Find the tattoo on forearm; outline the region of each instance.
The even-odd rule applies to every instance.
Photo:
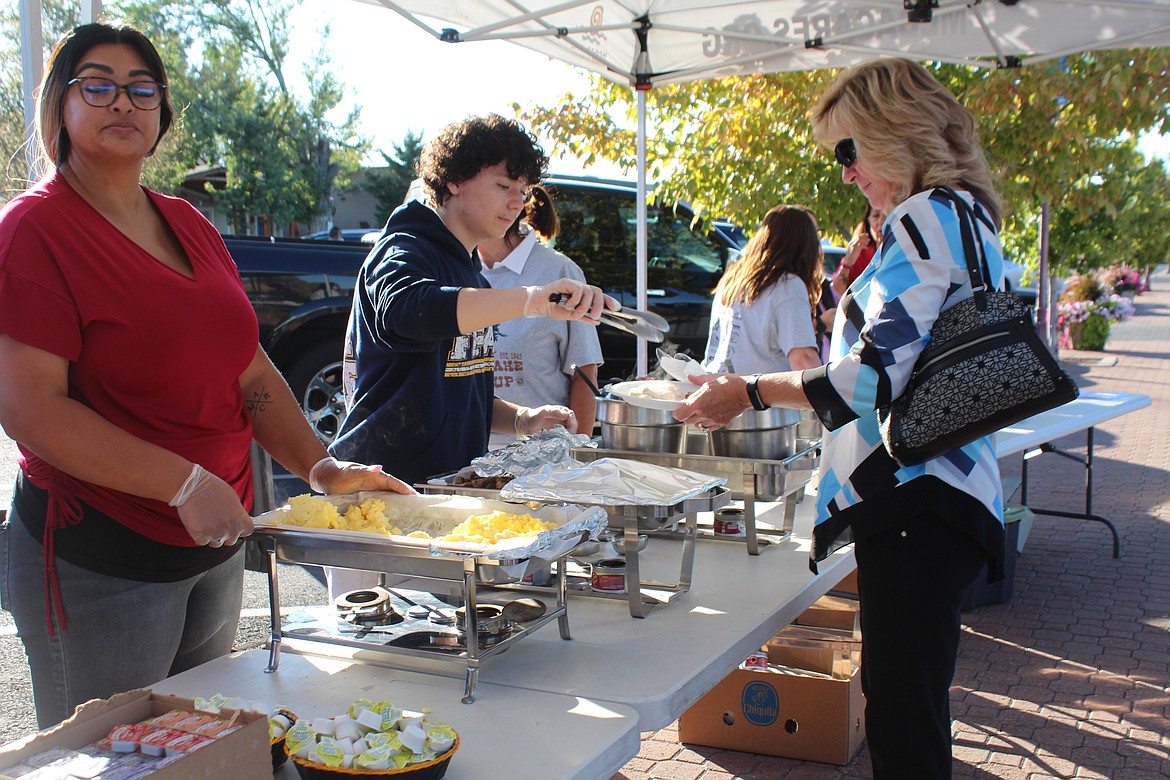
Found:
[[[245,409],[249,415],[255,418],[257,414],[266,410],[273,400],[265,387],[262,387],[258,390],[253,392],[252,398],[245,401]]]

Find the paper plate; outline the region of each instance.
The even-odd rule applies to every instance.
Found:
[[[645,397],[641,395],[634,394],[649,387],[654,388],[673,389],[686,387],[683,383],[669,380],[635,380],[617,383],[608,387],[607,391],[612,395],[632,405],[647,408],[670,411],[679,408],[685,401]],[[694,392],[698,387],[693,387],[684,392]]]
[[[665,372],[678,381],[690,383],[690,376],[700,376],[706,373],[701,363],[685,355],[671,355],[658,348],[657,354],[659,361],[659,365]]]

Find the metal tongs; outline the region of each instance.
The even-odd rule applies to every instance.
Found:
[[[601,323],[629,333],[655,343],[660,343],[664,341],[664,334],[670,330],[670,326],[666,319],[655,313],[633,309],[623,309],[618,311],[604,309],[599,318]],[[549,300],[555,303],[560,303],[568,299],[568,295],[564,293],[552,293]]]

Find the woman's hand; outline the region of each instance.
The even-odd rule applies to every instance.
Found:
[[[858,232],[853,237],[848,244],[846,253],[840,264],[840,268],[847,272],[849,272],[859,257],[862,251],[872,243],[872,240],[867,232]]]
[[[234,490],[223,480],[195,464],[190,476],[169,503],[177,508],[180,520],[197,545],[215,547],[234,545],[240,538],[250,535],[254,529],[253,521],[242,506]]]
[[[325,494],[334,495],[346,494],[366,490],[388,491],[403,494],[418,494],[413,488],[400,480],[384,472],[381,465],[367,465],[351,462],[339,461],[331,457],[326,457],[317,462],[309,472],[309,485],[312,490]]]
[[[674,411],[674,417],[679,420],[698,427],[709,430],[721,428],[752,405],[747,394],[745,377],[735,374],[709,374],[691,377],[692,381],[703,386],[691,395],[684,404]]]
[[[572,410],[566,407],[558,405],[548,405],[533,408],[525,407],[516,408],[515,431],[518,437],[525,436],[550,428],[558,424],[562,425],[571,433],[575,433],[577,429],[577,422],[576,417]]]
[[[620,310],[621,306],[617,300],[607,295],[600,288],[572,279],[564,278],[546,285],[526,287],[528,296],[524,309],[525,318],[546,317],[559,320],[574,320],[583,319],[594,324],[598,323],[603,309]]]

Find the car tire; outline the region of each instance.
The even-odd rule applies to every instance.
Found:
[[[285,375],[293,394],[318,438],[327,446],[335,439],[345,415],[345,406],[342,385],[342,344],[334,341],[322,341],[311,346],[290,363]]]

